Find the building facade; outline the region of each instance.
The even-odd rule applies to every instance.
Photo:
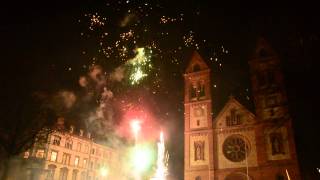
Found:
[[[89,133],[84,134],[84,131],[75,132],[72,126],[67,130],[56,130],[49,134],[47,143],[39,145],[36,144],[34,147],[24,153],[23,157],[26,163],[23,167],[24,175],[24,179],[29,180],[91,180],[114,179],[123,179],[121,172],[121,162],[119,152],[107,146],[102,145],[94,141]],[[58,122],[64,121],[63,119],[59,119]]]
[[[284,180],[289,178],[299,180],[300,176],[294,141],[291,120],[288,110],[287,100],[282,73],[280,69],[280,60],[275,52],[264,39],[259,39],[253,57],[249,62],[251,73],[252,90],[254,99],[255,109],[255,113],[250,112],[247,108],[240,104],[234,97],[230,97],[228,101],[220,112],[213,119],[211,109],[212,103],[210,85],[210,70],[204,61],[197,52],[194,53],[188,66],[184,76],[185,80],[185,114],[184,177],[185,180],[256,180]]]

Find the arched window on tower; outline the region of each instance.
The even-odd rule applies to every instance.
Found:
[[[190,91],[189,93],[190,99],[191,100],[196,100],[197,96],[197,88],[196,84],[192,83],[190,86],[189,92]]]
[[[198,176],[194,179],[197,180],[201,180],[201,178],[202,177]]]
[[[193,64],[193,72],[201,71],[200,70],[200,65],[199,64],[195,64],[194,66]]]
[[[241,114],[238,112],[237,111],[237,110],[233,108],[233,109],[230,110],[230,115],[228,116],[226,116],[226,125],[229,126],[233,126],[242,124],[241,118]]]
[[[200,86],[199,89],[200,87],[199,92],[199,98],[205,98],[205,83],[202,81],[203,82],[199,83]]]

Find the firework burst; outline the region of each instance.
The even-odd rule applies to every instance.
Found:
[[[164,67],[170,67],[171,71],[165,73],[171,73],[171,77],[177,77],[177,75],[183,73],[181,66],[183,59],[185,53],[192,50],[200,50],[204,49],[210,54],[205,54],[217,68],[218,70],[222,70],[222,60],[221,56],[230,53],[224,46],[199,37],[196,31],[189,26],[185,21],[189,19],[196,19],[200,13],[192,14],[196,17],[190,17],[190,13],[186,13],[182,9],[175,13],[166,13],[164,5],[158,1],[116,1],[108,2],[101,12],[91,12],[86,14],[86,20],[81,19],[80,23],[86,23],[90,30],[82,32],[82,37],[97,41],[98,47],[98,53],[104,56],[99,58],[105,64],[121,64],[126,67],[126,73],[124,79],[128,80],[128,85],[135,86],[142,84],[142,82],[150,82],[146,87],[154,93],[152,94],[157,94],[165,92],[163,83],[165,78],[162,72]],[[95,63],[98,61],[95,57]]]

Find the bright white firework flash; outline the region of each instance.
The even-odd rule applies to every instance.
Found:
[[[158,142],[158,150],[157,163],[157,167],[155,175],[151,180],[166,180],[166,177],[168,173],[167,170],[168,170],[167,165],[168,167],[168,160],[169,156],[168,155],[165,151],[165,147],[164,140],[163,132],[160,132],[160,142]]]

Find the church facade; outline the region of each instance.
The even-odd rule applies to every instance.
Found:
[[[212,104],[215,101],[211,99],[210,80],[210,69],[197,52],[194,52],[184,75],[185,84],[185,88],[184,109],[185,107],[184,128],[184,180],[285,180],[290,178],[296,180],[301,180],[300,176],[293,134],[291,118],[289,114],[287,100],[282,73],[280,69],[280,60],[275,52],[264,39],[259,39],[256,48],[255,52],[249,62],[251,74],[252,90],[254,99],[255,113],[251,112],[233,97],[230,97],[228,101],[220,112],[213,117],[212,112]]]

